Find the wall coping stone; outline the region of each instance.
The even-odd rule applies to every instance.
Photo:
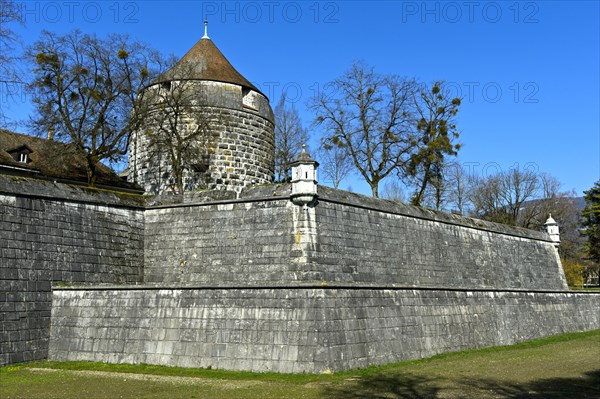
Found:
[[[289,200],[291,196],[275,196],[271,197],[264,197],[250,198],[238,199],[206,201],[202,202],[186,203],[167,204],[155,205],[146,207],[147,210],[165,209],[178,208],[197,207],[217,205],[231,204],[244,203],[267,202],[277,201],[284,200]]]
[[[478,219],[424,208],[384,199],[376,198],[324,186],[319,186],[319,201],[345,205],[350,205],[364,209],[405,216],[447,224],[471,228],[478,230],[493,232],[511,236],[535,239],[543,241],[552,242],[547,233],[518,227],[514,227]]]
[[[109,205],[115,207],[143,210],[145,205],[145,197],[141,195],[84,186],[27,178],[12,176],[0,175],[0,194],[11,195],[15,195],[21,197],[58,201],[67,201],[76,203],[96,205]]]
[[[267,202],[286,200],[291,200],[291,183],[280,184],[251,186],[242,191],[239,198],[231,198],[231,193],[217,190],[191,193],[181,196],[173,196],[166,204],[161,202],[160,197],[149,198],[140,195],[34,179],[0,175],[0,193],[25,197],[52,200],[65,200],[78,203],[97,205],[109,205],[117,207],[148,210],[244,203]],[[533,239],[553,243],[547,233],[485,221],[478,219],[431,210],[388,200],[376,198],[319,185],[319,201],[348,206],[390,214],[464,227],[516,237]]]
[[[320,284],[308,283],[286,284],[259,284],[237,285],[221,285],[215,284],[207,285],[187,284],[151,284],[146,283],[134,285],[128,284],[119,285],[111,284],[107,284],[52,286],[52,291],[133,291],[182,290],[204,290],[208,291],[221,290],[280,290],[301,289],[344,290],[369,290],[382,291],[386,290],[399,291],[430,291],[463,292],[526,293],[549,293],[595,295],[600,295],[600,291],[553,290],[537,289],[491,288],[434,287],[428,286],[411,286],[391,285],[369,284],[362,283],[350,284],[340,284],[334,283]]]
[[[514,227],[459,215],[450,214],[445,212],[432,210],[389,200],[362,195],[325,186],[318,186],[318,201],[343,205],[395,215],[410,217],[422,220],[438,222],[444,224],[471,228],[476,230],[497,233],[509,236],[539,240],[552,243],[548,233],[518,227]],[[291,200],[291,183],[253,186],[244,189],[238,198],[227,199],[224,193],[220,199],[211,191],[186,194],[185,200],[179,197],[179,203],[162,204],[147,207],[147,209],[161,209],[185,207],[273,201],[284,200]]]

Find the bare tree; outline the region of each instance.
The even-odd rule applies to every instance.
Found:
[[[15,65],[15,61],[17,57],[15,54],[15,46],[18,41],[18,37],[11,27],[12,23],[23,23],[23,18],[19,7],[15,2],[7,0],[0,0],[0,86],[0,93],[6,93],[5,97],[0,99],[0,106],[3,102],[8,101],[9,94],[15,92],[15,88],[24,85]],[[6,116],[1,105],[0,108],[0,125],[6,125]]]
[[[286,95],[284,92],[274,110],[275,122],[275,181],[285,181],[290,179],[290,164],[296,160],[302,149],[303,145],[307,144],[309,137],[307,131],[303,126],[298,112],[294,106],[288,107],[286,103]]]
[[[439,175],[427,185],[422,197],[421,201],[418,206],[422,206],[426,208],[438,210],[445,210],[450,200],[450,191],[449,182],[444,175]],[[415,196],[414,191],[410,201],[414,205]]]
[[[405,202],[406,198],[399,181],[397,179],[391,180],[386,182],[383,187],[382,194],[382,198],[396,202]]]
[[[463,166],[456,162],[451,162],[444,168],[446,169],[445,178],[447,182],[448,198],[448,205],[455,211],[462,215],[467,215],[472,207],[470,196],[473,177],[469,175]]]
[[[209,158],[214,151],[214,136],[212,127],[220,117],[216,114],[212,116],[202,110],[201,97],[197,81],[178,80],[155,85],[147,89],[145,97],[146,107],[143,111],[145,119],[142,134],[146,135],[148,152],[151,162],[162,163],[162,157],[166,154],[169,173],[174,182],[178,193],[183,193],[186,189],[184,178],[187,174],[193,180],[202,179],[208,170]]]
[[[56,139],[72,143],[87,158],[88,184],[95,186],[97,163],[103,160],[115,161],[125,154],[130,133],[138,128],[144,114],[138,110],[143,99],[136,94],[157,75],[158,54],[139,42],[130,41],[126,36],[110,35],[105,40],[76,31],[62,36],[44,31],[41,38],[27,52],[27,56],[35,65],[33,81],[30,86],[37,113],[32,122],[33,127],[39,132],[55,131]]]
[[[539,193],[539,176],[535,171],[516,168],[507,172],[503,172],[483,178],[474,179],[474,185],[471,197],[473,203],[475,215],[483,219],[515,226],[518,224],[520,211],[522,210],[525,203],[537,198]]]
[[[562,222],[566,222],[576,216],[573,197],[576,196],[574,192],[560,192],[561,184],[555,177],[545,173],[539,173],[537,176],[537,194],[535,199],[528,202],[522,207],[519,213],[517,224],[522,227],[533,229],[540,229],[547,219],[549,214],[553,213],[553,218]]]
[[[379,197],[378,189],[380,181],[400,168],[405,167],[415,143],[412,124],[412,100],[416,86],[415,80],[404,79],[394,75],[381,75],[374,72],[372,68],[357,61],[344,75],[328,84],[332,89],[332,95],[323,92],[318,94],[310,101],[309,106],[316,114],[315,124],[324,127],[324,141],[332,145],[341,144],[352,161],[356,169],[370,186],[374,197]]]
[[[575,241],[579,239],[577,233],[578,217],[574,198],[576,193],[560,191],[561,185],[557,179],[545,173],[540,173],[534,170],[525,170],[516,168],[506,172],[502,172],[483,178],[473,178],[474,182],[469,192],[470,199],[473,203],[473,211],[476,216],[493,221],[531,229],[540,230],[550,214],[560,223],[563,239]]]
[[[2,50],[0,53],[0,72],[5,76],[14,76],[14,70],[11,66],[11,64],[14,59],[12,52],[17,41],[17,36],[13,29],[11,29],[11,23],[22,23],[23,19],[19,7],[15,2],[7,0],[0,0],[0,47]]]
[[[352,161],[348,156],[346,151],[341,144],[335,145],[323,142],[317,151],[316,158],[320,162],[319,173],[322,176],[324,181],[329,182],[334,188],[338,188],[343,180],[350,175],[353,169],[353,165]]]

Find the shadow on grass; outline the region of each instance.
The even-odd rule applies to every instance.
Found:
[[[459,381],[452,381],[406,374],[378,374],[347,385],[329,387],[325,389],[323,397],[334,399],[364,399],[368,398],[379,399],[434,399],[442,397],[447,398],[497,398],[520,399],[600,399],[600,369],[586,373],[582,378],[564,378],[542,379],[523,384],[512,384],[508,382],[489,379],[471,379]]]
[[[325,391],[323,397],[334,399],[340,398],[349,399],[372,399],[384,398],[388,399],[395,398],[409,398],[422,399],[437,398],[439,389],[436,385],[436,379],[419,376],[404,373],[391,375],[383,374],[377,374],[373,376],[359,380],[352,384],[341,386],[337,386],[328,387]]]
[[[471,390],[474,389],[492,391],[498,397],[514,399],[600,399],[600,370],[590,371],[580,378],[557,378],[536,380],[525,384],[512,384],[500,381],[488,380],[476,380],[464,381],[463,384]]]

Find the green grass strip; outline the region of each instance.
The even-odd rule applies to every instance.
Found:
[[[230,371],[213,369],[172,367],[142,364],[113,364],[90,362],[66,362],[44,361],[32,362],[0,368],[0,374],[13,372],[26,368],[46,368],[64,370],[87,370],[112,372],[146,374],[166,376],[195,377],[211,379],[274,381],[299,384],[323,381],[340,381],[349,378],[367,378],[387,370],[393,369],[398,371],[411,366],[442,360],[458,359],[471,356],[475,356],[543,347],[552,344],[588,338],[597,338],[600,345],[600,329],[586,332],[561,334],[507,346],[500,346],[440,354],[429,358],[409,360],[383,365],[328,374],[288,374],[269,372]]]

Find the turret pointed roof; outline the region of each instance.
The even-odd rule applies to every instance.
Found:
[[[549,216],[544,225],[546,226],[549,225],[557,225],[557,223],[553,218],[550,212]]]
[[[306,146],[304,143],[302,146],[302,150],[298,157],[295,161],[290,164],[290,166],[294,166],[302,164],[312,164],[316,167],[318,167],[319,163],[312,159],[310,155],[306,150]]]
[[[256,91],[262,94],[258,89],[238,72],[225,57],[208,36],[205,35],[178,61],[176,65],[161,75],[156,82],[161,82],[177,80],[206,80],[237,84]]]

